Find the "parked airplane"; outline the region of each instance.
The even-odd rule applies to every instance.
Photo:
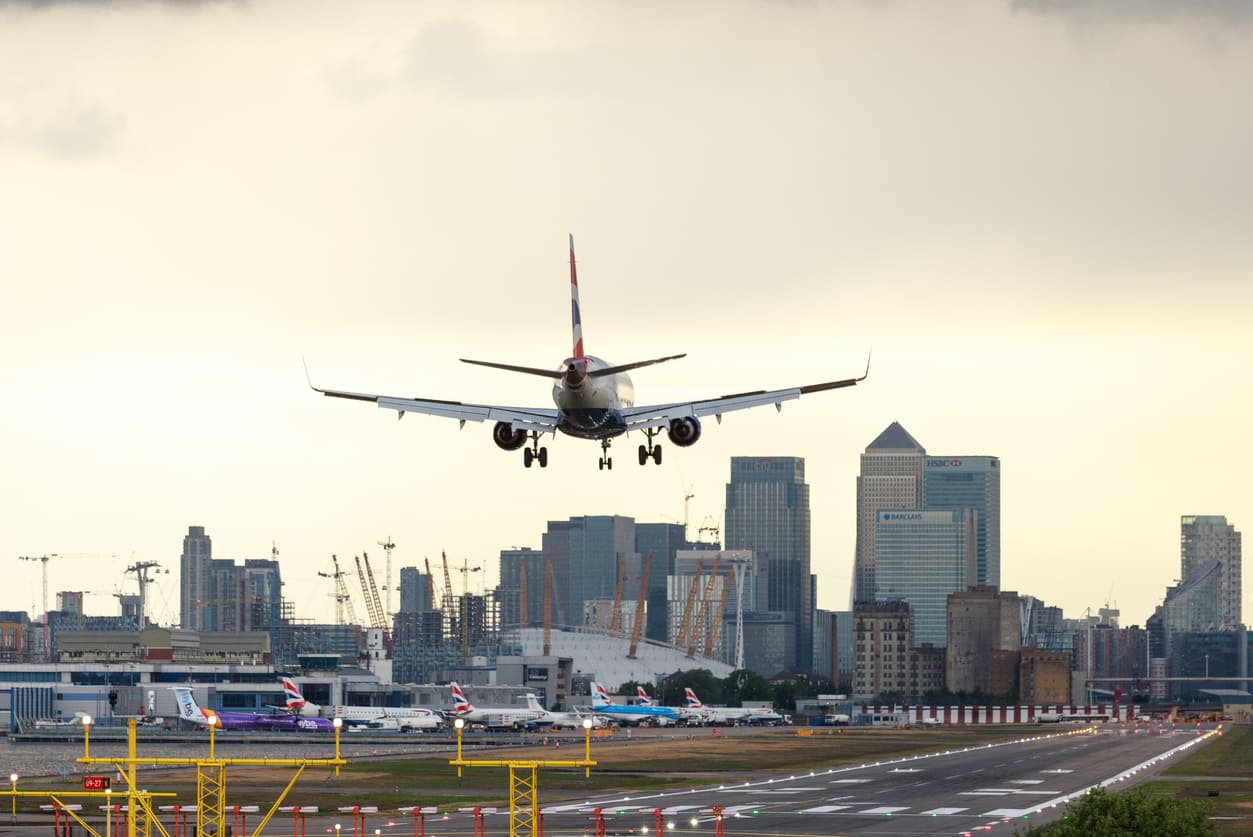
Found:
[[[438,729],[445,724],[442,715],[430,709],[409,707],[377,707],[336,705],[329,708],[328,716],[341,718],[346,724],[361,725],[385,719],[392,720],[394,724],[383,724],[380,728],[394,728],[400,731],[430,731]],[[294,681],[283,677],[282,682],[286,699],[286,708],[290,713],[304,717],[321,717],[323,707],[307,701]]]
[[[469,702],[461,688],[455,681],[450,684],[454,704],[453,717],[462,719],[469,723],[479,723],[490,729],[526,728],[533,729],[551,725],[551,721],[545,720],[546,710],[533,708],[519,709],[506,707],[496,708],[476,708]]]
[[[547,449],[539,444],[541,434],[563,434],[601,442],[600,469],[613,468],[609,450],[612,439],[631,430],[643,431],[647,441],[638,448],[638,464],[645,465],[651,459],[660,466],[662,447],[653,439],[664,430],[672,443],[682,448],[694,444],[701,436],[700,418],[712,415],[720,422],[724,413],[772,404],[781,411],[783,402],[811,393],[853,386],[867,377],[869,368],[859,377],[769,391],[761,390],[692,401],[635,407],[633,386],[627,371],[686,356],[682,353],[617,366],[584,352],[573,239],[570,235],[570,281],[572,301],[572,353],[556,370],[461,358],[462,362],[553,379],[552,397],[556,408],[523,408],[423,398],[398,397],[319,388],[309,382],[310,387],[326,396],[372,402],[382,408],[396,410],[401,418],[407,411],[467,421],[496,421],[491,435],[496,445],[507,452],[523,448],[523,463],[528,468],[537,461],[542,469],[548,462]]]
[[[632,725],[649,724],[668,725],[677,723],[680,717],[678,711],[671,707],[638,704],[634,705],[613,704],[605,688],[597,682],[592,682],[592,706],[593,712],[609,720]]]
[[[592,714],[585,715],[577,712],[559,712],[544,709],[536,695],[532,692],[527,692],[528,708],[543,713],[540,720],[550,724],[553,729],[582,729],[584,720],[590,720],[593,728],[604,726],[603,719]]]
[[[189,687],[173,687],[180,718],[202,726],[210,726],[210,718],[216,718],[216,727],[225,730],[263,731],[296,731],[331,732],[335,728],[330,720],[322,718],[309,718],[286,714],[265,714],[242,712],[221,712],[200,707],[196,701]]]
[[[655,705],[655,700],[650,696],[648,694],[642,686],[637,685],[637,702],[641,705]]]
[[[708,724],[724,724],[735,725],[748,722],[748,717],[753,710],[742,707],[710,707],[703,704],[692,689],[689,687],[684,689],[688,711],[703,717]]]

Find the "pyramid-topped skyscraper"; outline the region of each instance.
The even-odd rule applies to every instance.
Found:
[[[893,422],[867,447],[861,457],[860,473],[857,479],[857,515],[856,546],[852,598],[854,603],[876,600],[875,567],[875,540],[876,512],[881,509],[917,509],[923,507],[923,476],[926,451],[898,422]]]

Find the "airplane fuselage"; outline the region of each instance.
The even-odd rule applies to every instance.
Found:
[[[562,414],[558,429],[565,434],[579,438],[600,439],[615,437],[627,430],[623,410],[634,406],[634,392],[632,383],[626,372],[596,377],[588,374],[598,369],[610,368],[611,364],[592,356],[566,359],[560,368],[564,375],[554,384],[552,395],[554,403]]]

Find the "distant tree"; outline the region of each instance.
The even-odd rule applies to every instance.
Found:
[[[1157,837],[1209,837],[1219,833],[1209,818],[1209,806],[1197,800],[1175,799],[1155,795],[1141,787],[1124,793],[1110,794],[1103,788],[1095,788],[1079,800],[1068,804],[1062,820],[1041,826],[1031,826],[1022,834],[1028,837],[1119,837],[1125,835],[1153,835]]]
[[[620,696],[636,697],[638,687],[643,687],[646,693],[651,696],[655,696],[656,690],[651,683],[645,684],[634,680],[630,680],[623,683],[619,688],[616,694]]]
[[[753,700],[766,701],[774,699],[774,690],[768,681],[761,675],[746,669],[740,669],[733,672],[722,680],[723,696],[727,705],[734,706],[740,706],[744,700]],[[702,701],[707,702],[702,695]]]
[[[706,669],[691,670],[676,672],[665,679],[660,695],[660,703],[669,706],[686,706],[685,689],[692,688],[704,704],[719,705],[725,702],[722,682]]]

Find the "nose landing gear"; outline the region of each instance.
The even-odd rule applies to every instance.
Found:
[[[609,451],[611,440],[607,438],[601,440],[601,447],[602,453],[599,462],[599,467],[601,470],[612,469],[612,459],[609,455]]]

